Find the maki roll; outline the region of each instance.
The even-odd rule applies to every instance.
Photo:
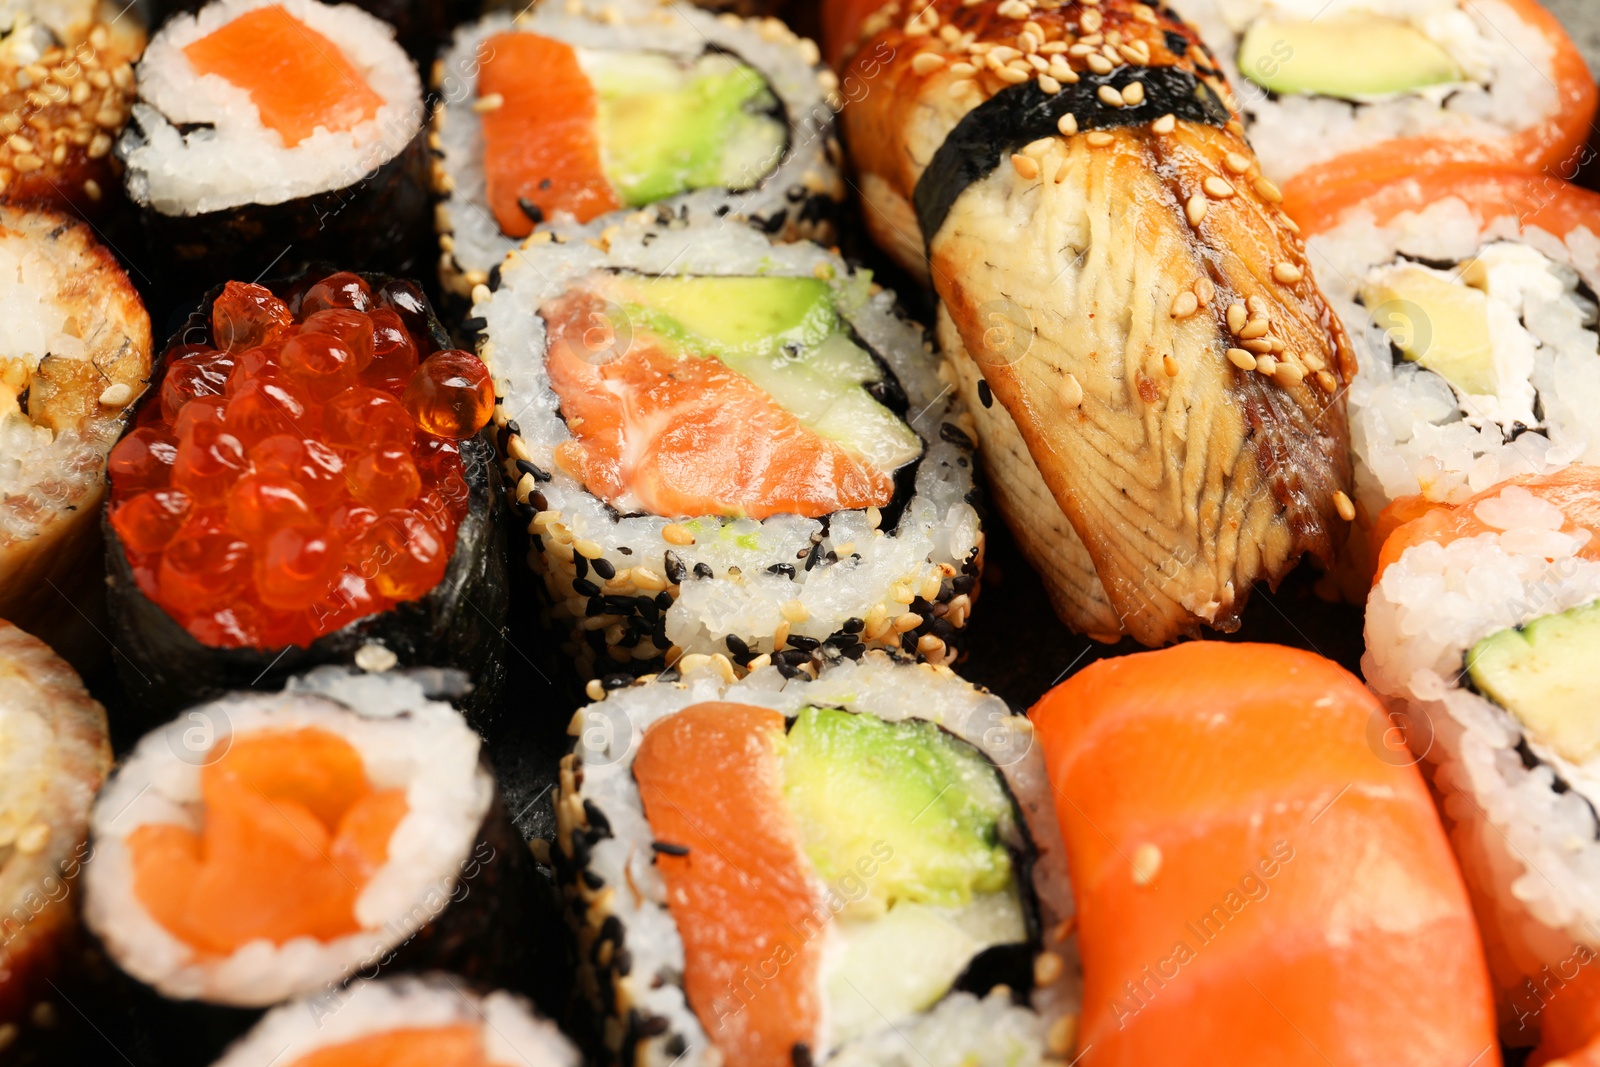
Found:
[[[1050,692],[1030,711],[1054,792],[1075,893],[1084,976],[1084,1004],[1078,1044],[1087,1065],[1224,1067],[1253,1061],[1297,1067],[1347,1067],[1383,1063],[1436,1067],[1500,1064],[1488,975],[1467,892],[1421,774],[1407,761],[1388,760],[1379,739],[1391,725],[1377,699],[1351,673],[1314,654],[1278,646],[1205,642],[1096,662]]]
[[[1458,503],[1514,475],[1548,473],[1569,463],[1600,463],[1600,341],[1595,287],[1600,287],[1600,196],[1555,180],[1506,171],[1457,169],[1415,176],[1363,195],[1330,201],[1306,219],[1309,245],[1319,263],[1327,263],[1323,290],[1347,329],[1360,371],[1348,390],[1358,535],[1350,540],[1342,578],[1347,596],[1364,598],[1377,548],[1390,530],[1435,502]]]
[[[1366,615],[1365,676],[1396,712],[1411,750],[1396,756],[1427,763],[1475,902],[1499,999],[1502,1039],[1516,1047],[1544,1039],[1543,1054],[1572,1053],[1600,1029],[1600,985],[1592,974],[1600,945],[1600,903],[1594,894],[1600,865],[1600,761],[1593,666],[1600,651],[1600,469],[1575,465],[1555,474],[1519,477],[1454,505],[1441,504],[1394,531],[1384,544]]]
[[[839,0],[831,22],[848,58],[844,76],[872,87],[842,110],[841,125],[858,173],[867,228],[902,265],[929,278],[940,301],[937,331],[976,423],[996,501],[1064,622],[1097,639],[1163,644],[1207,628],[1234,631],[1255,582],[1277,583],[1305,557],[1330,566],[1348,528],[1350,477],[1343,389],[1355,367],[1343,331],[1328,309],[1278,187],[1262,173],[1195,30],[1164,9],[1136,0],[1034,4],[1031,0],[937,0],[908,15],[893,5]]]
[[[552,621],[572,635],[567,651],[585,677],[651,673],[685,653],[720,656],[729,673],[766,654],[792,672],[822,643],[855,657],[869,647],[895,647],[943,664],[958,656],[977,585],[983,545],[973,491],[971,426],[920,329],[899,316],[892,296],[837,256],[809,243],[777,246],[747,227],[698,229],[664,226],[647,212],[598,230],[540,231],[504,264],[496,292],[479,286],[472,316],[484,329],[479,351],[496,379],[502,452],[516,510],[533,536],[529,562],[543,577]]]
[[[451,349],[421,293],[412,283],[340,272],[277,287],[230,281],[190,318],[165,351],[163,368],[133,430],[110,453],[111,496],[106,515],[112,623],[123,680],[138,707],[157,717],[230,689],[274,683],[317,663],[456,667],[467,672],[476,686],[469,706],[475,714],[493,707],[504,670],[501,627],[507,610],[503,540],[495,520],[497,483],[490,446],[476,435],[489,419],[495,399],[487,371],[475,355]]]
[[[439,974],[354,984],[334,996],[305,998],[276,1008],[217,1060],[215,1067],[331,1067],[354,1064],[376,1065],[413,1064],[440,1067],[580,1067],[580,1055],[552,1023],[538,1017],[524,1000],[500,990],[481,997],[463,987],[459,979]]]
[[[259,278],[270,269],[285,275],[314,260],[336,260],[353,268],[405,273],[412,264],[427,227],[426,151],[421,132],[425,113],[416,69],[395,41],[389,25],[349,4],[330,6],[311,0],[218,0],[193,15],[177,14],[157,32],[138,67],[134,120],[120,141],[128,195],[140,209],[147,245],[169,275],[160,279],[176,299],[191,297],[221,277]]]
[[[108,196],[120,190],[120,176],[112,150],[114,140],[128,120],[134,87],[132,65],[144,48],[145,34],[138,18],[121,6],[94,0],[23,0],[0,7],[0,179],[0,201],[72,209],[91,216],[100,214]]]
[[[1266,175],[1283,186],[1287,208],[1297,219],[1325,196],[1339,194],[1345,185],[1370,186],[1452,164],[1492,165],[1572,179],[1589,157],[1585,147],[1596,108],[1596,85],[1584,58],[1556,18],[1536,0],[1332,0],[1174,0],[1173,7],[1196,26],[1215,51],[1215,62],[1239,94],[1246,128]]]
[[[714,223],[723,218],[742,220],[777,237],[830,239],[833,207],[843,196],[832,118],[839,105],[837,77],[819,64],[818,48],[775,20],[719,19],[684,4],[533,5],[515,18],[498,13],[460,31],[434,74],[443,105],[435,111],[433,145],[443,281],[464,296],[546,219],[588,220],[619,209],[651,208],[666,222]]]
[[[121,982],[114,1039],[142,1063],[206,1063],[271,1005],[296,996],[319,996],[331,1012],[338,1008],[344,979],[439,967],[472,980],[526,991],[541,946],[529,925],[538,885],[532,858],[504,808],[477,735],[451,706],[426,697],[421,682],[397,673],[367,674],[328,667],[295,680],[279,694],[239,693],[199,706],[140,740],[97,799],[91,822],[94,862],[86,866],[84,915]]]
[[[83,620],[100,614],[104,591],[97,560],[100,550],[97,522],[107,454],[126,426],[130,405],[142,393],[151,368],[151,324],[138,294],[112,255],[95,240],[87,223],[53,211],[0,208],[0,394],[0,616],[42,636],[79,663],[104,654],[104,642]]]
[[[39,1001],[53,999],[49,985],[78,922],[71,897],[88,851],[85,844],[91,804],[109,769],[112,759],[104,708],[90,697],[75,672],[39,640],[0,620],[0,961],[0,1053],[17,1040]]]
[[[855,662],[833,658],[815,679],[787,679],[770,667],[730,686],[709,668],[637,683],[577,712],[572,727],[584,740],[562,764],[552,861],[565,889],[580,951],[579,986],[602,1019],[605,1062],[643,1065],[736,1063],[756,1067],[825,1063],[866,1067],[1038,1065],[1061,1061],[1071,1047],[1077,999],[1071,903],[1048,782],[1026,721],[945,668],[909,663],[876,649]]]

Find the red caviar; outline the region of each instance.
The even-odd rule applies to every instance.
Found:
[[[465,351],[432,353],[416,289],[398,281],[376,290],[356,274],[340,273],[321,279],[289,303],[262,285],[229,282],[212,306],[210,339],[170,346],[158,393],[111,455],[111,522],[141,590],[203,643],[216,647],[305,646],[326,633],[429,592],[443,578],[469,498],[458,441],[481,430],[493,409],[493,385],[480,360]]]

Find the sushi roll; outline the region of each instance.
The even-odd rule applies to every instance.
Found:
[[[139,741],[97,799],[91,821],[93,856],[84,879],[84,921],[103,947],[118,988],[112,1038],[140,1063],[208,1063],[270,1006],[293,997],[312,997],[336,1011],[345,979],[442,967],[472,981],[528,992],[539,956],[560,946],[542,944],[531,923],[540,899],[533,860],[506,812],[478,736],[450,705],[428,698],[419,679],[325,667],[294,680],[281,693],[239,693],[196,707]]]
[[[1309,249],[1320,264],[1327,299],[1346,326],[1360,371],[1348,391],[1358,522],[1341,575],[1346,596],[1364,598],[1377,547],[1390,530],[1433,502],[1458,503],[1514,475],[1548,473],[1569,463],[1600,463],[1600,341],[1596,289],[1600,287],[1600,196],[1558,181],[1509,171],[1445,169],[1330,202],[1306,219]]]
[[[336,995],[303,999],[276,1008],[216,1061],[215,1067],[331,1067],[348,1064],[412,1064],[439,1067],[579,1067],[581,1060],[575,1048],[551,1023],[537,1016],[523,999],[499,990],[480,997],[450,975],[438,974],[353,984]]]
[[[19,0],[0,8],[0,186],[0,201],[75,210],[92,217],[99,216],[120,189],[120,172],[112,152],[114,141],[129,118],[134,86],[132,65],[144,48],[145,34],[139,18],[121,5],[94,0]]]
[[[798,669],[822,643],[855,657],[869,647],[894,647],[942,664],[958,656],[977,587],[983,544],[973,493],[971,424],[918,327],[899,316],[892,296],[834,254],[809,243],[777,245],[745,227],[696,229],[663,225],[648,211],[598,229],[537,232],[500,270],[497,289],[477,288],[472,319],[484,328],[479,352],[496,378],[501,449],[515,509],[532,535],[531,565],[543,578],[553,622],[572,636],[567,651],[586,678],[650,674],[682,654],[719,655],[730,672],[768,654],[786,671]]]
[[[137,69],[138,100],[118,150],[126,161],[126,190],[140,212],[147,247],[164,269],[159,281],[177,299],[190,299],[220,278],[288,274],[315,260],[335,260],[354,269],[408,273],[426,239],[428,203],[423,99],[416,69],[393,38],[392,27],[354,6],[305,0],[217,0],[194,14],[175,15],[156,33]]]
[[[1384,544],[1366,615],[1364,675],[1399,715],[1414,760],[1426,761],[1474,899],[1499,997],[1502,1039],[1522,1047],[1546,1037],[1545,1052],[1570,1053],[1600,1030],[1600,985],[1589,972],[1600,951],[1600,821],[1600,759],[1595,732],[1596,689],[1592,673],[1600,648],[1600,469],[1577,465],[1553,474],[1520,477],[1455,504],[1440,504],[1394,531]],[[1586,1032],[1572,1020],[1587,1019]]]
[[[186,705],[233,689],[275,684],[317,663],[353,663],[381,670],[394,665],[455,667],[467,672],[475,686],[467,708],[477,717],[493,708],[504,676],[505,561],[492,448],[476,434],[489,420],[495,398],[487,371],[473,354],[452,349],[421,293],[411,282],[339,272],[276,286],[229,281],[173,337],[136,425],[110,452],[110,503],[105,518],[112,632],[123,680],[135,706],[156,722]]]
[[[395,38],[422,70],[426,70],[455,26],[476,16],[483,5],[476,0],[350,0],[357,6],[393,27]],[[195,12],[204,6],[204,0],[150,0],[151,26],[158,26],[178,12]]]
[[[877,649],[854,662],[833,657],[815,679],[787,679],[770,667],[732,685],[707,666],[617,690],[573,717],[578,750],[562,762],[552,857],[578,936],[580,990],[601,1018],[605,1064],[776,1067],[822,1063],[868,1067],[1034,1067],[1059,1060],[1070,1044],[1077,998],[1071,900],[1048,785],[1026,721],[946,668],[910,663]]]
[[[103,616],[104,587],[99,572],[100,541],[97,521],[107,454],[128,423],[130,407],[142,393],[151,368],[151,324],[137,292],[111,254],[96,241],[87,223],[53,211],[0,206],[0,391],[0,616],[42,637],[74,661],[85,664],[105,655],[105,642],[84,619]]]
[[[901,265],[929,279],[939,299],[937,338],[957,369],[960,393],[974,416],[994,498],[1064,622],[1096,639],[1160,645],[1208,628],[1235,630],[1255,582],[1277,583],[1306,556],[1328,567],[1347,532],[1351,489],[1343,390],[1354,368],[1347,338],[1331,316],[1277,185],[1262,173],[1195,30],[1164,9],[1136,0],[1036,4],[1023,0],[936,0],[907,15],[894,5],[838,0],[828,16],[845,53],[844,80],[870,86],[840,114],[872,236]]]
[[[1536,0],[1173,0],[1172,7],[1194,24],[1214,51],[1214,61],[1238,94],[1246,128],[1266,175],[1283,186],[1287,210],[1296,218],[1348,184],[1369,186],[1452,164],[1492,165],[1572,179],[1589,157],[1586,146],[1596,108],[1596,84],[1583,57],[1555,16]]]
[[[110,767],[112,757],[104,708],[90,697],[76,673],[41,641],[0,620],[0,961],[0,1055],[17,1042],[40,1001],[55,999],[49,983],[57,976],[63,953],[72,942],[77,920],[74,896],[80,872],[90,853],[85,844],[91,804]]]
[[[1351,673],[1312,653],[1277,646],[1206,642],[1096,662],[1050,692],[1030,712],[1054,793],[1074,891],[1085,997],[1078,1046],[1085,1063],[1110,1067],[1229,1067],[1243,1062],[1294,1067],[1348,1067],[1384,1063],[1428,1067],[1499,1066],[1489,979],[1467,891],[1421,774],[1406,760],[1386,759],[1380,739],[1391,725],[1379,701]]]
[[[498,13],[460,31],[434,74],[440,99],[431,137],[443,282],[465,297],[542,221],[566,218],[583,224],[606,212],[647,207],[669,220],[697,225],[740,219],[777,237],[831,239],[833,208],[844,197],[832,120],[840,104],[837,77],[819,64],[818,48],[774,19],[744,21],[730,15],[718,18],[684,4],[533,5],[515,17]]]

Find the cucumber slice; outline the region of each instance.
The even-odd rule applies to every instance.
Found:
[[[1464,73],[1446,50],[1408,22],[1375,14],[1351,14],[1307,22],[1261,18],[1250,26],[1241,41],[1237,61],[1243,76],[1270,91],[1285,95],[1302,93],[1359,101],[1412,92],[1432,86],[1462,82]]]

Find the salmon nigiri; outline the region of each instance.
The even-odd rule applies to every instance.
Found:
[[[1314,654],[1270,645],[1196,643],[1094,664],[1045,696],[1031,713],[1054,788],[1079,914],[1085,993],[1078,1049],[1082,1065],[1392,1064],[1484,1067],[1500,1063],[1486,964],[1463,882],[1419,771],[1377,754],[1388,720],[1378,700],[1351,674]]]

